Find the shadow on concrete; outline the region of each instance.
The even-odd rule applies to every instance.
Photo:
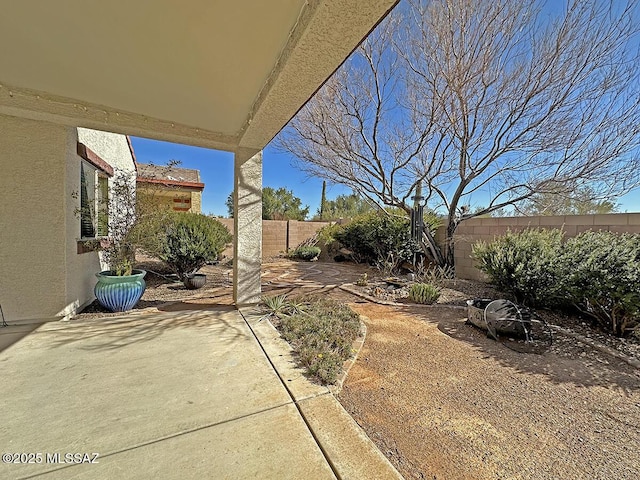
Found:
[[[220,332],[221,342],[232,343],[238,338],[246,336],[241,323],[234,318],[234,307],[222,305],[178,303],[163,307],[163,311],[138,313],[114,317],[60,322],[34,334],[44,334],[51,337],[46,344],[52,348],[57,348],[72,343],[79,342],[82,350],[113,350],[139,343],[147,342],[157,338],[169,331],[179,329],[197,329]]]
[[[9,326],[0,327],[0,352],[1,352],[21,340],[43,324],[42,322],[23,324],[12,324],[9,322]]]

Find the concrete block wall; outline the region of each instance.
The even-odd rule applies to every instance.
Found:
[[[280,254],[287,251],[288,221],[268,220],[263,222],[262,231],[263,252],[262,250],[263,258],[269,258]]]
[[[316,232],[330,222],[317,222],[266,220],[262,220],[262,255],[263,259],[273,257],[284,253],[289,249],[294,248],[304,241],[312,237]],[[222,218],[217,219],[228,228],[231,233],[233,233],[234,227],[234,219]],[[233,257],[233,247],[230,246],[222,252],[225,257]]]
[[[518,217],[483,218],[475,218],[462,222],[459,226],[454,237],[456,272],[457,278],[486,281],[486,276],[475,267],[471,254],[472,245],[479,241],[491,242],[496,236],[504,235],[508,231],[516,232],[531,228],[550,228],[562,229],[565,233],[565,237],[573,237],[585,231],[608,231],[620,233],[640,233],[640,213],[623,213],[619,214],[560,216]]]
[[[319,230],[325,226],[330,224],[330,222],[307,222],[291,220],[289,223],[289,233],[288,248],[294,249],[303,242],[314,236]]]

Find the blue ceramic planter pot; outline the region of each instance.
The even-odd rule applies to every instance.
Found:
[[[94,289],[95,295],[101,305],[113,312],[122,312],[130,310],[136,305],[145,291],[146,285],[144,278],[146,271],[142,270],[133,270],[132,275],[124,276],[114,276],[111,271],[104,271],[96,274],[98,281]]]

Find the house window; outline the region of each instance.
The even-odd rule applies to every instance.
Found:
[[[80,221],[81,239],[94,238],[97,236],[106,236],[108,233],[108,195],[109,189],[108,182],[108,178],[96,169],[84,162],[81,162]]]
[[[191,206],[191,199],[186,197],[179,197],[173,199],[173,210],[176,211],[182,211],[186,212],[190,210]]]
[[[97,204],[97,211],[98,211],[96,228],[98,236],[108,236],[108,219],[109,221],[108,212],[109,188],[108,178],[101,173],[98,173]]]

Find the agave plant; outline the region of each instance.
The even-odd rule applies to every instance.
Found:
[[[266,316],[274,316],[281,318],[287,315],[291,315],[299,313],[303,313],[306,307],[306,303],[295,299],[288,299],[287,294],[283,294],[281,295],[273,296],[269,297],[265,296],[261,297],[263,310],[266,314]]]

